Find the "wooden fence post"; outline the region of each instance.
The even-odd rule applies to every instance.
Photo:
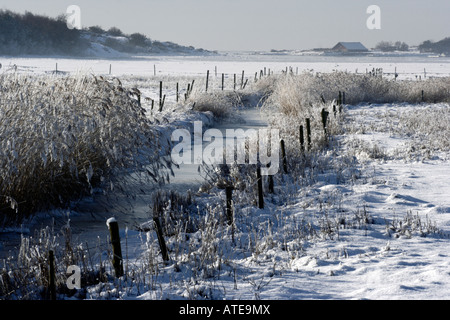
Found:
[[[160,112],[161,112],[165,103],[166,95],[164,94],[162,101],[162,103],[160,107]]]
[[[194,85],[195,79],[193,79],[191,84],[189,92],[189,97],[192,92]]]
[[[226,213],[228,224],[229,226],[233,225],[233,218],[232,199],[232,195],[233,187],[231,186],[227,186],[225,187],[226,195]]]
[[[304,153],[304,132],[303,125],[300,125],[299,134],[300,132],[300,142],[301,152]]]
[[[273,175],[268,175],[268,192],[271,194],[275,193],[274,192],[274,184]]]
[[[55,274],[54,258],[54,254],[53,250],[49,250],[49,287],[50,299],[54,301],[55,299],[56,301],[56,293]]]
[[[244,85],[244,69],[242,72],[241,85],[241,89],[243,89]]]
[[[324,107],[321,112],[321,115],[323,127],[325,135],[326,137],[327,133],[327,120],[329,113],[328,111],[325,111]]]
[[[188,82],[187,89],[185,95],[185,102],[187,100],[189,96],[190,85]]]
[[[159,109],[160,113],[162,109],[162,97],[163,87],[163,83],[164,82],[160,81],[160,85],[159,100]]]
[[[257,167],[257,176],[258,194],[258,207],[261,209],[265,208],[264,207],[263,188],[262,184],[261,171],[260,164],[258,164]]]
[[[224,73],[222,73],[222,92],[224,89]]]
[[[165,262],[169,261],[169,257],[166,244],[165,241],[162,228],[160,222],[159,218],[155,215],[154,214],[153,219],[158,239],[159,244],[160,246],[162,257]]]
[[[209,77],[209,70],[207,70],[206,83],[206,93],[208,91]]]
[[[113,255],[112,262],[115,272],[115,277],[119,278],[124,275],[123,266],[123,260],[122,256],[120,239],[118,221],[114,218],[109,218],[107,221],[107,225],[109,229],[110,233],[111,243],[113,250]]]
[[[244,90],[248,82],[248,79],[246,79],[243,86],[243,88]]]
[[[311,150],[311,134],[310,119],[308,118],[306,118],[306,124],[307,138],[308,150]]]
[[[281,141],[280,139],[281,152],[282,154],[283,168],[284,173],[286,174],[288,173],[287,166],[287,161],[285,148],[285,144],[283,138]]]

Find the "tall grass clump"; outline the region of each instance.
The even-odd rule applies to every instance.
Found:
[[[1,220],[2,224],[17,222],[37,211],[47,209],[53,206],[66,206],[70,201],[89,194],[97,187],[107,186],[109,190],[124,181],[122,174],[128,171],[145,173],[146,177],[159,182],[163,181],[158,172],[160,167],[169,165],[161,161],[163,149],[159,142],[158,136],[140,105],[138,89],[125,89],[118,79],[106,80],[101,77],[79,75],[71,77],[38,76],[38,77],[13,74],[0,76],[0,206]]]
[[[372,103],[415,103],[426,102],[430,103],[445,102],[450,102],[450,77],[432,78],[425,81],[396,81],[381,77],[368,74],[354,74],[343,72],[335,72],[331,73],[304,73],[300,75],[294,75],[288,74],[277,77],[272,94],[269,100],[270,105],[274,105],[284,114],[294,115],[305,112],[311,105],[321,101],[330,102],[337,99],[340,91],[345,93],[345,104]]]
[[[193,104],[193,110],[201,112],[211,112],[216,119],[222,119],[226,118],[231,115],[236,106],[239,104],[239,97],[234,92],[220,91],[216,91],[211,93],[201,92],[194,92],[190,100]]]

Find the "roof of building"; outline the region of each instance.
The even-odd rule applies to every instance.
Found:
[[[368,49],[363,45],[359,42],[339,42],[333,49],[337,48],[340,44],[341,45],[346,49],[350,51],[368,51]]]

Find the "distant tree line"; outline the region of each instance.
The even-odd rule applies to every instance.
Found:
[[[418,47],[421,52],[428,52],[432,53],[450,55],[450,37],[448,37],[437,42],[433,42],[429,40],[425,41]]]
[[[429,40],[425,41],[418,46],[418,49],[423,53],[432,53],[450,55],[450,37],[447,37],[437,42],[434,42]],[[409,46],[404,42],[396,41],[398,42],[380,41],[375,47],[377,50],[385,52],[400,51],[409,51]]]
[[[0,54],[11,55],[25,54],[38,55],[44,54],[69,55],[79,55],[87,48],[88,44],[81,36],[80,30],[67,28],[65,17],[62,15],[55,19],[39,15],[35,15],[29,12],[22,14],[14,13],[8,10],[0,10]]]
[[[385,52],[402,51],[408,51],[409,49],[409,45],[404,42],[397,41],[395,43],[387,41],[381,41],[376,45],[375,49]]]
[[[113,27],[108,30],[104,30],[99,26],[93,26],[80,30],[67,28],[66,16],[60,15],[56,19],[40,15],[36,15],[29,12],[22,14],[14,13],[8,10],[0,10],[0,54],[7,55],[61,55],[80,56],[85,55],[93,40],[117,51],[127,53],[141,53],[145,54],[174,52],[190,54],[194,52],[200,53],[207,52],[206,50],[183,46],[170,42],[165,42],[153,41],[146,36],[140,33],[135,33],[128,35],[124,34],[120,29]]]
[[[202,49],[197,49],[191,46],[182,46],[172,42],[164,42],[153,40],[140,33],[133,33],[128,35],[124,34],[121,30],[115,27],[105,30],[99,26],[92,26],[87,29],[87,31],[96,36],[103,37],[102,44],[115,50],[128,53],[161,53],[168,52],[187,53],[191,53],[194,51],[200,53],[208,51]]]
[[[100,26],[92,26],[86,29],[92,35],[103,37],[99,42],[100,42],[104,45],[120,52],[137,53],[148,52],[150,47],[152,46],[152,40],[146,36],[140,33],[134,33],[129,35],[125,35],[119,28],[113,27],[107,30],[102,29]]]

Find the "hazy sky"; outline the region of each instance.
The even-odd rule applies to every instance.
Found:
[[[78,5],[81,9],[81,23],[83,27],[98,25],[105,29],[115,26],[127,33],[140,32],[155,40],[175,42],[179,44],[212,50],[259,50],[282,49],[308,49],[318,47],[331,47],[340,41],[359,41],[368,47],[372,47],[380,41],[403,41],[411,45],[416,45],[426,40],[437,41],[450,36],[450,0],[318,0],[314,1],[292,0],[129,0],[41,0],[37,1],[11,0],[0,0],[0,8],[22,13],[28,11],[53,17],[66,12],[68,5]],[[365,24],[370,15],[366,11],[370,5],[378,5],[381,10],[381,30],[369,30]]]

